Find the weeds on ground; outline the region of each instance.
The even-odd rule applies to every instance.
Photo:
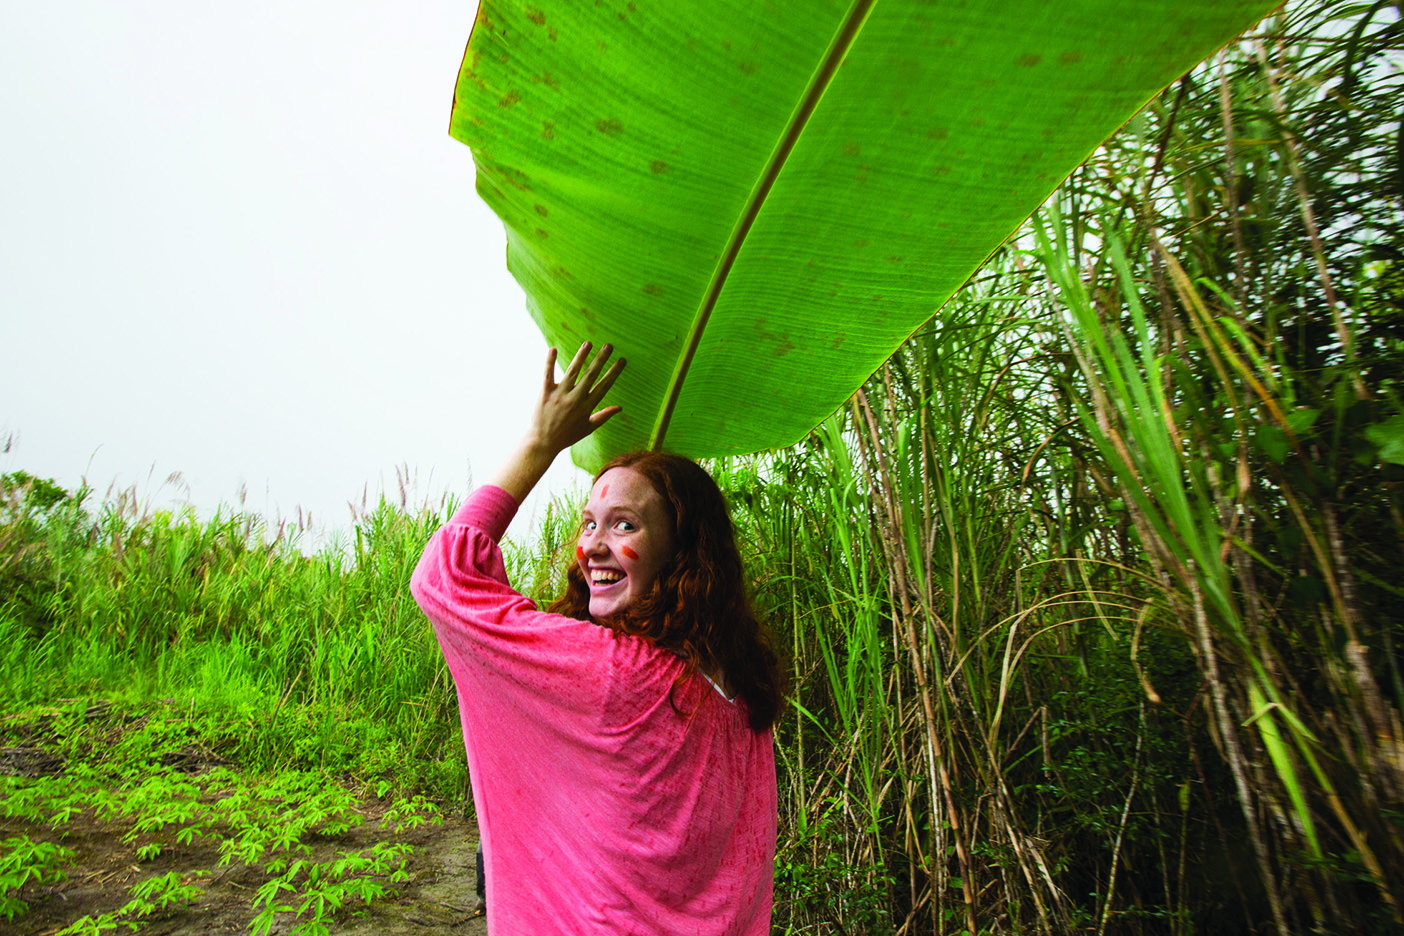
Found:
[[[159,712],[128,720],[131,713],[103,712],[100,725],[84,716],[93,709],[10,717],[8,734],[44,735],[56,770],[42,777],[0,777],[0,816],[49,830],[59,841],[33,840],[28,834],[7,839],[0,854],[0,914],[12,922],[30,909],[21,892],[63,880],[75,852],[59,843],[78,817],[111,827],[132,850],[132,861],[143,865],[197,843],[213,846],[220,856],[216,868],[153,876],[130,887],[128,901],[116,910],[83,917],[61,931],[61,936],[136,929],[148,918],[165,915],[198,900],[205,892],[198,882],[235,863],[260,871],[265,878],[252,902],[252,933],[268,934],[280,919],[292,915],[294,933],[325,934],[339,911],[395,896],[395,886],[408,880],[406,864],[414,849],[407,842],[381,841],[368,848],[346,850],[327,861],[313,861],[313,842],[340,839],[365,822],[361,807],[365,793],[383,799],[392,794],[394,783],[384,778],[372,789],[352,788],[322,770],[287,770],[269,775],[242,774],[222,764],[190,775],[170,764],[189,766],[190,727],[178,716]],[[422,796],[395,797],[380,820],[380,830],[392,836],[443,820],[436,805]]]

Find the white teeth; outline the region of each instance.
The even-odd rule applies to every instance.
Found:
[[[607,570],[593,570],[591,574],[593,584],[599,585],[610,584],[620,581],[624,578],[623,573]]]

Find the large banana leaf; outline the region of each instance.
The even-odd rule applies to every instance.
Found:
[[[509,269],[526,291],[529,310],[550,343],[568,355],[583,340],[613,343],[630,365],[610,396],[624,411],[573,452],[587,470],[626,448],[661,447],[697,457],[747,452],[794,442],[830,413],[959,287],[1081,160],[1163,87],[1276,5],[1274,0],[872,0],[483,0],[458,79],[450,132],[474,151],[480,193],[507,225]]]

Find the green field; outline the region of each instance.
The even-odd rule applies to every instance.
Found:
[[[1219,933],[1404,932],[1404,684],[1395,643],[1404,642],[1404,143],[1404,35],[1396,6],[1333,2],[1294,5],[1166,91],[1084,164],[1010,242],[840,410],[794,448],[710,465],[732,504],[760,609],[777,630],[794,673],[795,700],[777,731],[781,808],[774,931],[785,933]],[[305,556],[298,529],[235,510],[214,518],[146,510],[133,492],[70,491],[18,472],[0,487],[0,725],[0,930],[92,932],[139,924],[172,933],[206,911],[255,930],[350,926],[367,913],[426,913],[435,842],[472,831],[454,693],[429,626],[408,594],[410,570],[450,506],[382,502],[328,547]],[[506,544],[512,581],[534,598],[554,595],[574,542],[574,504],[555,503],[533,542]],[[102,863],[130,869],[69,906],[58,895]],[[435,925],[467,919],[468,893],[446,909]]]

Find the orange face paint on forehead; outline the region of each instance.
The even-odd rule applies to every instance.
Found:
[[[601,498],[607,497],[609,492],[609,483],[605,483],[601,491]]]
[[[640,558],[637,553],[627,545],[621,545],[620,550],[623,555],[632,561],[636,561]]]

